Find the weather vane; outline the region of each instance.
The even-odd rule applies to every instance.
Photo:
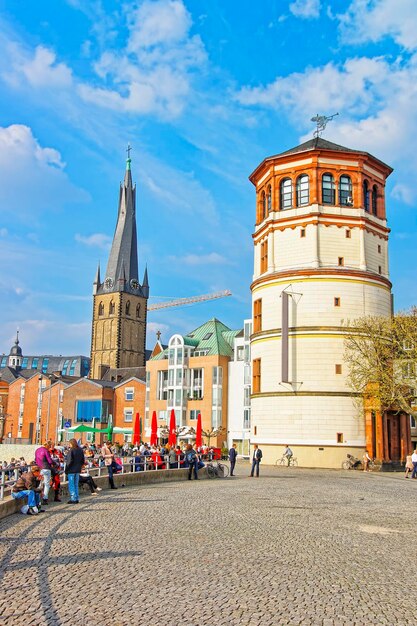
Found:
[[[326,127],[328,122],[330,121],[340,113],[336,113],[330,116],[321,115],[317,114],[315,117],[311,118],[311,121],[316,123],[316,130],[315,130],[313,135],[315,138],[319,138]]]
[[[129,160],[130,158],[130,153],[132,149],[130,143],[128,143],[127,150],[126,150],[128,157]]]

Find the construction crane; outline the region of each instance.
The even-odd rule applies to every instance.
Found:
[[[206,301],[231,296],[232,294],[230,290],[222,291],[204,295],[189,297],[181,298],[165,302],[159,302],[148,306],[148,311],[152,311],[172,307],[177,307]]]

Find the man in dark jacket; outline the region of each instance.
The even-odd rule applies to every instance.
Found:
[[[237,456],[236,444],[233,444],[229,451],[230,471],[230,476],[234,476],[234,472]]]
[[[259,477],[259,466],[263,455],[261,449],[259,449],[258,444],[254,444],[254,447],[252,461],[251,473],[250,476],[253,477],[256,469],[256,477]]]
[[[75,504],[79,502],[79,479],[82,468],[85,464],[85,460],[83,450],[78,445],[76,439],[71,439],[69,443],[70,447],[66,459],[65,473],[68,475],[68,486],[70,497],[69,504]]]
[[[39,509],[40,498],[40,494],[42,490],[41,481],[42,477],[38,466],[32,465],[28,472],[23,473],[14,485],[13,485],[11,494],[13,499],[21,499],[27,497],[28,508],[27,515],[35,515],[44,510]]]

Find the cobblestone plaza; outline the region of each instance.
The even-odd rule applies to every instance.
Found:
[[[78,506],[50,505],[47,513],[36,517],[14,515],[0,522],[1,552],[0,625],[63,626],[135,626],[141,624],[174,626],[273,625],[408,625],[417,624],[417,600],[414,568],[417,549],[415,522],[417,483],[401,475],[261,467],[261,478],[249,478],[247,465],[238,465],[237,477],[223,480],[175,483],[120,489],[117,494],[104,491],[97,499],[86,495]]]

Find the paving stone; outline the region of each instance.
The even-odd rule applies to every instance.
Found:
[[[46,514],[34,518],[17,515],[0,521],[0,626],[134,626],[144,623],[159,623],[169,626],[405,626],[417,625],[416,597],[411,591],[417,540],[414,521],[417,484],[396,475],[262,467],[260,480],[250,481],[247,467],[238,465],[240,476],[230,480],[171,483],[128,488],[94,498],[84,495],[79,506],[50,505]]]

